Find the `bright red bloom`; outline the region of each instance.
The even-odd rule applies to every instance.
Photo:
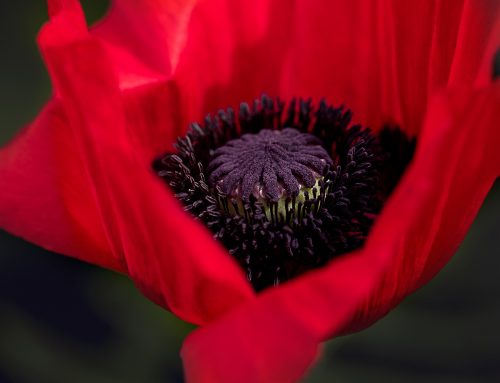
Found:
[[[54,84],[54,95],[37,119],[0,153],[0,176],[5,189],[0,197],[0,227],[49,249],[128,274],[148,297],[188,321],[205,326],[188,337],[182,353],[189,382],[288,382],[299,378],[316,356],[318,343],[339,333],[358,330],[378,320],[410,293],[430,280],[450,259],[468,229],[490,187],[500,172],[500,111],[500,86],[491,80],[492,56],[500,41],[499,1],[361,0],[312,1],[204,0],[183,2],[147,0],[139,3],[117,0],[107,18],[88,32],[80,6],[73,0],[49,2],[51,19],[39,34],[39,44]],[[379,218],[362,250],[339,258],[327,266],[256,296],[237,265],[203,227],[188,216],[150,169],[150,163],[193,121],[200,120],[205,113],[258,96],[264,92],[286,98],[297,95],[346,103],[354,112],[356,120],[377,130],[386,122],[396,123],[419,140],[415,158]]]

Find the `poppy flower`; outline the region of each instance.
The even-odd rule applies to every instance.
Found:
[[[386,314],[405,297],[430,280],[447,263],[461,241],[500,170],[499,83],[492,80],[491,64],[500,39],[499,3],[495,1],[333,1],[195,0],[182,2],[149,0],[138,3],[116,0],[105,19],[88,30],[79,4],[73,0],[50,0],[50,20],[42,29],[37,39],[53,83],[54,94],[35,121],[0,152],[0,175],[4,189],[0,199],[0,227],[43,247],[129,275],[146,296],[186,321],[201,325],[184,343],[182,353],[188,382],[286,382],[298,380],[317,356],[319,343],[331,337],[365,328]],[[354,123],[367,127],[378,137],[385,126],[398,126],[406,137],[416,137],[417,146],[411,162],[374,221],[364,244],[273,288],[256,293],[240,265],[200,221],[193,218],[172,192],[150,166],[168,150],[177,137],[185,137],[190,122],[201,121],[206,114],[253,99],[264,93],[287,101],[297,97],[349,106]],[[318,163],[332,167],[338,161],[307,145],[316,142],[302,132],[281,133],[291,151],[320,153],[295,180],[314,188],[330,176]],[[265,198],[282,198],[260,178],[268,189]],[[262,143],[258,131],[251,138],[254,149]],[[294,206],[289,214],[305,217]],[[218,155],[236,155],[225,148]],[[249,196],[241,188],[240,201]],[[231,216],[238,215],[238,201]]]

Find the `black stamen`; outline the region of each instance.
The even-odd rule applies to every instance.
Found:
[[[362,245],[383,202],[394,187],[412,156],[416,144],[397,129],[382,129],[378,136],[360,125],[351,125],[351,112],[341,107],[335,108],[321,101],[316,109],[310,100],[292,100],[285,113],[285,103],[264,96],[252,105],[242,104],[237,119],[232,109],[220,111],[216,117],[207,116],[204,125],[192,124],[190,131],[176,142],[177,153],[169,153],[154,162],[154,169],[170,186],[187,211],[206,225],[245,269],[249,280],[257,290],[283,282],[310,269],[323,265],[334,257],[352,250]]]

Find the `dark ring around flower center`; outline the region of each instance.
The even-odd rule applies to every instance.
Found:
[[[351,125],[351,112],[342,107],[336,108],[321,101],[318,106],[313,106],[310,100],[292,100],[286,109],[282,101],[264,96],[251,106],[243,102],[237,115],[231,108],[219,112],[217,116],[207,116],[203,125],[193,124],[186,136],[177,140],[175,153],[168,153],[154,162],[154,168],[167,183],[190,214],[203,222],[243,267],[249,280],[257,290],[280,283],[311,269],[323,265],[331,259],[362,245],[382,204],[394,187],[413,154],[416,142],[397,129],[383,129],[377,134],[359,125]]]

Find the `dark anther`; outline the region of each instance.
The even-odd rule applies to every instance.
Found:
[[[231,109],[206,117],[203,125],[193,124],[185,137],[177,139],[176,153],[168,153],[154,163],[154,169],[168,184],[190,214],[204,223],[246,271],[249,280],[257,290],[281,283],[310,269],[321,266],[333,258],[361,246],[366,238],[376,216],[413,155],[415,144],[398,128],[383,128],[377,134],[359,125],[351,125],[351,112],[341,107],[336,108],[323,101],[314,107],[311,100],[292,100],[285,110],[285,102],[265,96],[251,104],[241,103],[238,115]]]

